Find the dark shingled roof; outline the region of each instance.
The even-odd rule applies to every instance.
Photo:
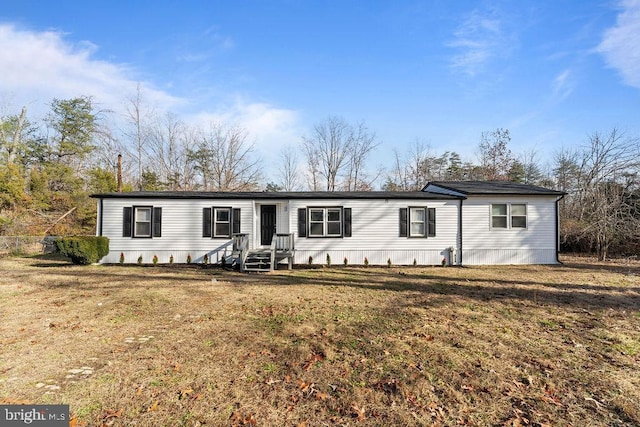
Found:
[[[170,199],[256,199],[267,200],[278,199],[282,200],[291,199],[409,199],[415,199],[430,200],[438,199],[445,200],[460,199],[461,197],[422,191],[411,191],[405,192],[391,191],[366,191],[344,192],[216,192],[194,191],[142,191],[140,192],[132,192],[92,194],[91,197],[103,199],[114,198]]]
[[[559,196],[567,193],[538,186],[516,183],[505,181],[432,181],[425,186],[425,190],[430,186],[436,186],[445,189],[455,191],[464,195],[554,195]]]

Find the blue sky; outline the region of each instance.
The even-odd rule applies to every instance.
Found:
[[[271,165],[268,174],[276,167],[279,147],[298,144],[313,125],[334,114],[354,123],[364,121],[381,143],[370,164],[390,166],[394,148],[405,154],[418,139],[437,153],[452,149],[473,162],[481,133],[501,127],[511,130],[513,153],[536,150],[541,161],[551,158],[555,150],[583,145],[591,133],[616,127],[631,137],[640,137],[640,0],[582,1],[444,1],[291,1],[59,1],[7,1],[0,10],[0,95],[6,112],[27,105],[33,115],[43,114],[50,99],[89,95],[102,106],[120,113],[140,82],[146,101],[160,109],[171,111],[189,122],[204,123],[217,119],[246,126],[259,154]]]

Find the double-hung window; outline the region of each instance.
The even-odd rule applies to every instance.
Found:
[[[510,204],[511,210],[510,214],[511,222],[511,228],[527,228],[527,217],[526,204]]]
[[[436,208],[418,207],[410,207],[408,208],[400,208],[400,229],[399,233],[400,237],[436,237]]]
[[[214,226],[213,227],[214,232],[213,237],[229,237],[231,234],[231,208],[214,208],[213,221]]]
[[[352,231],[352,212],[351,208],[338,206],[336,207],[311,207],[298,209],[298,237],[351,237]]]
[[[491,207],[491,220],[492,228],[508,228],[507,214],[507,210],[508,204],[493,204]]]
[[[426,213],[424,208],[410,208],[409,216],[410,220],[410,237],[424,237],[426,228]]]
[[[497,229],[502,229],[527,228],[527,208],[526,204],[491,204],[491,227]]]
[[[134,237],[151,237],[151,227],[152,207],[136,207],[135,210]]]
[[[222,207],[208,207],[203,208],[202,237],[217,238],[222,238],[229,239],[235,234],[240,233],[240,218],[240,208]]]
[[[309,237],[338,237],[342,236],[342,208],[309,208]]]
[[[133,206],[123,208],[123,237],[146,238],[161,237],[162,215],[162,208],[150,206]]]

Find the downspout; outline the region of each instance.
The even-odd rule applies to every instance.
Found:
[[[462,233],[463,229],[462,222],[462,209],[463,201],[462,197],[459,201],[458,222],[459,247],[458,250],[458,265],[462,266],[462,246],[463,238]]]
[[[98,224],[98,228],[97,232],[99,237],[103,235],[103,198],[100,198],[98,204],[98,220],[97,218]]]
[[[559,202],[564,198],[564,194],[557,198],[555,203],[556,209],[556,219],[555,223],[556,235],[556,261],[559,265],[563,263],[559,260],[560,246],[560,231],[559,229],[560,225],[560,221]]]

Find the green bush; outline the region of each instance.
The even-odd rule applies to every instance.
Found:
[[[100,236],[81,236],[77,237],[71,237],[59,238],[55,240],[56,251],[63,255],[70,258],[74,264],[79,264],[86,265],[98,262],[102,258],[109,253],[109,242],[108,238]]]

